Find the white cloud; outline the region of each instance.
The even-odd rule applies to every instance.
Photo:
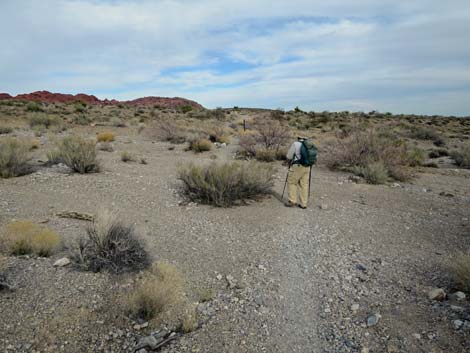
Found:
[[[354,109],[364,107],[394,111],[429,112],[430,108],[453,114],[470,114],[470,48],[467,44],[470,27],[470,7],[468,1],[385,1],[364,0],[358,1],[334,0],[329,1],[301,0],[282,1],[178,0],[153,1],[43,0],[3,0],[0,4],[0,38],[5,44],[0,55],[0,91],[18,93],[41,89],[60,91],[93,93],[103,97],[131,98],[141,95],[178,95],[196,99],[211,107],[223,105],[286,107],[301,106],[305,109]],[[432,104],[422,104],[432,99]]]

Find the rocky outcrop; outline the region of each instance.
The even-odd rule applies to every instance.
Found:
[[[39,91],[26,94],[20,94],[14,97],[6,93],[0,93],[0,100],[9,99],[40,102],[47,103],[67,103],[82,102],[88,104],[115,105],[120,104],[135,106],[158,106],[164,108],[176,108],[184,106],[190,106],[196,109],[201,109],[204,107],[196,102],[183,98],[177,97],[171,98],[150,96],[127,101],[119,101],[114,99],[110,100],[106,99],[102,100],[93,95],[81,94],[71,95],[73,94],[52,93],[48,91]]]

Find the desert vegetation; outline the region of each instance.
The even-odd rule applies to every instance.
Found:
[[[82,269],[95,272],[104,271],[108,271],[112,273],[119,273],[136,271],[144,269],[150,265],[150,257],[144,244],[142,239],[135,232],[133,226],[124,223],[116,218],[116,216],[108,212],[103,212],[98,215],[94,221],[86,230],[86,236],[81,237],[74,246],[74,250],[72,257],[77,265]]]
[[[6,139],[0,140],[0,176],[3,178],[7,178],[19,176],[26,174],[30,170],[28,163],[30,159],[28,152],[30,149],[30,145],[26,141],[11,137]]]
[[[273,184],[273,169],[267,166],[254,163],[242,163],[233,162],[229,163],[214,163],[207,165],[197,165],[192,163],[181,167],[178,176],[183,184],[183,193],[192,201],[209,204],[221,207],[225,207],[232,206],[238,203],[260,198],[271,193]]]
[[[69,136],[57,142],[57,150],[53,152],[49,155],[51,163],[61,161],[73,171],[82,174],[95,172],[99,172],[99,164],[97,160],[96,150],[96,146],[94,141],[87,140],[79,136]]]

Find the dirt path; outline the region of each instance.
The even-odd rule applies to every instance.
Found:
[[[155,259],[173,262],[185,273],[194,302],[199,299],[195,293],[211,287],[215,294],[214,299],[197,307],[202,321],[199,329],[182,337],[166,350],[171,352],[360,352],[367,348],[372,352],[464,352],[469,348],[468,331],[454,329],[451,321],[466,315],[451,312],[449,303],[432,303],[426,297],[431,287],[452,288],[447,267],[457,252],[470,250],[470,199],[467,175],[449,176],[422,175],[414,184],[375,186],[351,183],[346,176],[320,168],[315,169],[311,207],[305,210],[285,208],[275,197],[248,206],[223,209],[193,205],[180,205],[181,198],[176,192],[177,163],[196,160],[209,161],[212,153],[220,159],[232,158],[223,148],[198,157],[180,147],[170,152],[167,144],[137,140],[131,144],[118,139],[115,153],[99,153],[104,163],[104,172],[94,175],[70,175],[57,168],[44,168],[32,175],[0,181],[0,224],[4,224],[15,218],[49,219],[49,225],[69,240],[84,231],[82,223],[55,217],[53,213],[64,210],[92,212],[101,207],[118,211],[124,219],[134,223],[146,239]],[[118,153],[125,149],[147,158],[148,165],[120,162]],[[376,326],[366,328],[365,323],[370,313],[379,313],[382,317]],[[281,193],[286,170],[279,166],[275,190]],[[11,297],[8,302],[12,311],[23,312],[22,304]],[[12,314],[12,326],[20,325],[26,316]],[[13,331],[8,331],[9,342],[15,341]],[[453,193],[453,197],[439,195],[444,191]],[[40,265],[37,271],[48,271],[48,267]],[[353,303],[358,305],[357,310],[350,310]],[[47,301],[55,301],[52,292]],[[468,310],[468,302],[459,304]],[[55,277],[48,272],[49,281]]]

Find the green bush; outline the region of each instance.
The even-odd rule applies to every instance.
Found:
[[[122,151],[121,154],[121,161],[126,162],[132,162],[136,161],[136,157],[131,153],[127,151]]]
[[[62,162],[74,171],[82,174],[86,173],[97,172],[99,171],[99,164],[96,158],[96,150],[95,142],[86,140],[79,136],[68,136],[58,143],[58,151],[56,155],[59,156]]]
[[[276,160],[277,154],[276,156],[276,151],[271,149],[260,148],[255,150],[255,158],[260,161],[267,162],[271,162]]]
[[[220,207],[228,207],[245,201],[251,199],[257,199],[262,196],[270,194],[273,183],[273,169],[267,165],[255,163],[249,163],[243,164],[235,162],[230,162],[221,164],[214,163],[205,166],[197,165],[192,163],[180,168],[178,177],[183,183],[183,192],[190,200],[201,203],[214,205]]]
[[[370,163],[363,167],[355,167],[355,174],[362,176],[369,184],[383,184],[387,182],[388,176],[388,171],[383,162],[379,161]]]
[[[452,267],[453,272],[455,280],[458,284],[458,288],[469,293],[470,291],[470,254],[462,254],[456,258]]]
[[[36,114],[30,117],[29,118],[29,124],[31,128],[38,127],[44,127],[47,129],[53,126],[58,126],[62,125],[62,121],[63,122],[61,118],[57,116],[52,116],[44,114]]]
[[[12,137],[0,140],[0,177],[5,178],[20,176],[26,174],[30,171],[28,164],[29,159],[28,152],[31,148],[31,144],[25,141],[23,141]]]
[[[42,112],[43,110],[42,106],[37,102],[28,102],[26,106],[26,110],[30,112]]]
[[[427,140],[436,141],[440,140],[440,136],[438,135],[437,131],[431,128],[419,126],[415,127],[413,127],[410,133],[410,137],[421,140]]]

